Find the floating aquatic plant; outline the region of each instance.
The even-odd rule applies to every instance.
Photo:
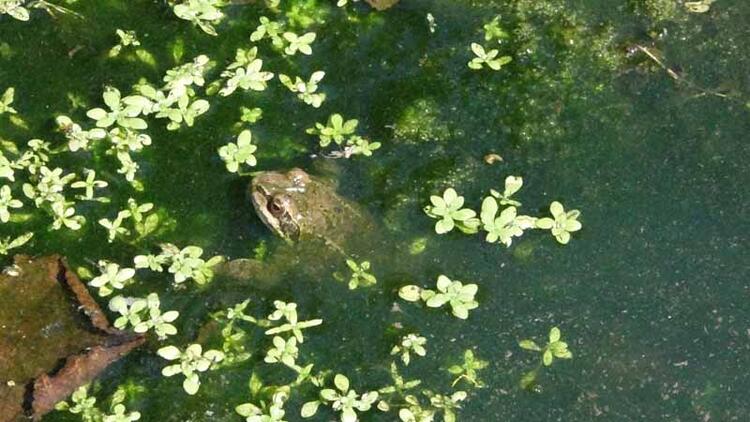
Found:
[[[283,52],[288,55],[295,55],[298,51],[305,55],[312,55],[312,49],[310,45],[315,41],[317,35],[313,32],[309,32],[300,36],[292,32],[286,32],[282,34],[284,39],[288,43]]]
[[[0,255],[6,255],[13,249],[19,248],[25,244],[34,236],[34,232],[28,232],[14,238],[7,237],[0,239]]]
[[[299,99],[315,108],[319,108],[325,99],[326,97],[325,93],[317,93],[318,85],[325,75],[325,72],[321,71],[315,71],[310,77],[308,81],[305,81],[298,76],[296,77],[294,81],[288,76],[284,74],[279,74],[279,79],[291,92],[296,93]]]
[[[550,204],[550,212],[553,216],[553,219],[547,217],[536,220],[536,227],[543,229],[549,229],[558,242],[562,244],[567,244],[571,237],[570,233],[580,230],[582,227],[581,223],[577,220],[580,215],[580,211],[576,210],[566,211],[561,203],[555,201]]]
[[[185,392],[190,395],[196,394],[199,389],[201,383],[198,373],[207,371],[213,367],[224,358],[223,352],[216,350],[208,350],[204,352],[201,344],[191,344],[183,351],[174,346],[166,346],[159,349],[156,353],[163,358],[170,361],[179,360],[179,363],[167,366],[162,369],[162,374],[166,377],[170,377],[181,373],[185,378],[182,385]]]
[[[119,55],[123,48],[131,46],[136,47],[141,45],[139,40],[135,31],[131,30],[124,30],[117,28],[116,33],[119,39],[118,44],[113,47],[109,50],[108,57],[115,57]]]
[[[122,329],[130,325],[135,332],[142,334],[152,329],[160,340],[164,340],[168,336],[177,334],[177,328],[172,324],[179,316],[179,312],[173,310],[162,313],[160,306],[161,304],[157,293],[151,293],[145,298],[126,298],[122,296],[117,296],[111,299],[108,306],[111,311],[119,313],[121,316],[117,318],[113,324],[115,328]]]
[[[7,113],[8,114],[17,114],[17,112],[11,105],[14,100],[15,89],[12,87],[8,87],[4,92],[2,96],[0,96],[0,115]]]
[[[484,37],[485,41],[497,40],[499,43],[506,39],[510,38],[510,34],[501,27],[500,22],[500,16],[497,16],[483,26],[484,32]]]
[[[260,24],[250,36],[250,40],[253,42],[259,41],[265,38],[269,38],[271,41],[273,46],[278,49],[283,49],[285,41],[282,35],[284,31],[284,26],[281,22],[272,21],[264,16],[260,16]]]
[[[206,33],[214,36],[218,35],[214,27],[224,16],[220,9],[227,3],[223,0],[185,0],[181,2],[173,5],[173,11],[176,16],[180,18],[191,22],[197,26]]]
[[[448,368],[448,372],[458,377],[453,380],[452,386],[454,386],[462,380],[464,380],[470,383],[476,387],[480,387],[484,385],[479,378],[477,373],[478,371],[487,367],[489,363],[488,361],[482,360],[475,357],[474,353],[471,349],[467,349],[464,353],[463,357],[464,361],[460,364],[454,365]]]
[[[439,275],[437,282],[437,291],[421,288],[415,285],[409,285],[402,287],[399,291],[399,296],[406,301],[415,302],[421,300],[429,307],[436,308],[449,304],[453,315],[461,319],[467,319],[469,311],[478,307],[478,303],[474,298],[479,286],[475,284],[464,284],[459,281],[454,281],[443,275]]]
[[[440,219],[435,226],[435,231],[439,234],[447,233],[455,227],[468,234],[476,233],[480,226],[486,232],[485,241],[492,243],[501,243],[508,247],[512,244],[513,238],[522,236],[527,229],[549,229],[560,243],[567,244],[570,239],[570,232],[580,230],[581,224],[576,220],[581,213],[577,210],[565,212],[561,204],[554,201],[550,208],[554,218],[540,218],[518,214],[518,207],[522,204],[512,196],[523,186],[523,178],[516,176],[507,176],[504,182],[504,189],[502,193],[491,188],[489,196],[485,197],[481,205],[480,218],[476,219],[476,212],[468,208],[462,208],[464,204],[464,198],[456,193],[454,189],[450,188],[443,193],[442,197],[434,195],[430,197],[431,205],[425,206],[425,213],[432,218]]]
[[[540,347],[536,342],[531,339],[527,339],[519,341],[519,346],[524,349],[541,353],[541,362],[539,366],[533,370],[526,373],[522,376],[520,383],[522,388],[528,389],[534,386],[539,372],[542,366],[546,367],[551,366],[555,358],[562,359],[571,359],[573,356],[568,348],[568,344],[561,339],[561,333],[558,327],[552,327],[549,332],[547,345]]]
[[[477,56],[468,62],[468,67],[475,70],[479,70],[486,66],[493,70],[500,70],[504,65],[509,63],[512,61],[512,57],[508,56],[502,56],[498,57],[499,53],[499,50],[493,49],[486,51],[482,45],[475,43],[471,43],[471,50]]]
[[[91,280],[88,284],[99,289],[98,293],[102,297],[108,296],[116,290],[121,290],[127,285],[134,282],[133,278],[135,274],[135,270],[131,268],[121,268],[119,264],[103,260],[99,260],[98,264],[100,275]]]
[[[358,420],[357,411],[361,412],[365,412],[371,409],[372,405],[378,400],[378,391],[370,391],[360,395],[354,390],[350,388],[350,383],[348,378],[341,374],[336,374],[334,378],[335,389],[327,388],[320,390],[320,399],[315,401],[305,403],[302,408],[301,413],[302,418],[306,418],[314,416],[317,412],[319,405],[324,403],[330,404],[334,411],[341,412],[340,418],[341,422],[354,422]]]
[[[315,127],[306,129],[307,134],[317,135],[319,138],[319,143],[321,147],[326,147],[333,143],[341,147],[341,149],[328,155],[333,158],[349,158],[354,155],[360,155],[371,156],[372,152],[380,148],[381,144],[378,142],[372,142],[360,136],[354,134],[359,122],[355,119],[345,120],[340,114],[336,113],[329,117],[327,124],[316,123]]]
[[[241,164],[252,166],[257,165],[257,160],[254,154],[257,149],[256,145],[252,144],[252,134],[250,130],[243,130],[237,137],[237,143],[229,143],[219,148],[218,153],[221,158],[224,162],[228,171],[234,173],[238,172]]]
[[[108,186],[108,182],[101,180],[96,180],[96,171],[85,169],[87,176],[85,180],[78,181],[71,184],[71,188],[84,190],[84,195],[80,195],[76,196],[76,199],[105,202],[109,202],[109,198],[101,197],[103,198],[98,198],[94,197],[94,190],[103,188]]]
[[[289,394],[285,391],[279,391],[273,394],[271,402],[267,405],[263,404],[261,406],[257,406],[251,403],[246,403],[238,405],[235,410],[239,415],[245,417],[246,422],[285,422],[283,418],[285,414],[284,406]]]
[[[351,271],[351,275],[348,282],[348,286],[351,291],[361,286],[364,287],[368,287],[376,284],[377,280],[374,274],[371,273],[371,263],[365,260],[360,263],[348,258],[345,262]],[[343,281],[343,277],[337,273],[333,276],[342,281]]]
[[[404,336],[400,339],[399,343],[392,348],[391,355],[400,355],[402,362],[408,366],[411,360],[411,352],[422,357],[426,356],[426,350],[424,346],[428,340],[424,337],[412,333]]]
[[[7,185],[3,185],[0,189],[0,223],[7,223],[10,219],[11,214],[9,209],[17,209],[22,207],[23,203],[19,200],[12,197],[11,188]]]
[[[256,57],[257,53],[257,48],[255,47],[249,50],[237,49],[235,61],[229,65],[225,71],[220,74],[225,80],[224,87],[218,92],[222,96],[227,96],[231,94],[238,88],[245,90],[262,91],[266,89],[268,80],[271,80],[274,76],[273,72],[262,71],[263,60]]]
[[[292,331],[291,332],[299,343],[305,342],[302,330],[322,324],[323,319],[316,319],[305,321],[299,321],[297,313],[297,303],[288,303],[276,300],[274,303],[276,310],[268,316],[268,320],[276,322],[282,319],[286,319],[286,323],[276,327],[269,329],[264,333],[267,335],[274,335]]]
[[[133,422],[141,419],[141,413],[137,411],[128,411],[124,404],[126,394],[125,390],[121,387],[116,390],[111,397],[109,413],[106,413],[96,407],[96,398],[89,395],[89,384],[80,387],[74,391],[70,398],[70,403],[63,401],[56,404],[55,409],[59,411],[66,411],[72,414],[78,415],[83,422]]]
[[[449,188],[444,191],[443,196],[430,196],[431,205],[427,206],[424,210],[427,215],[431,217],[439,220],[435,226],[435,232],[439,234],[447,233],[456,228],[465,233],[476,233],[480,222],[476,217],[476,212],[467,208],[462,208],[464,204],[464,197],[458,195],[453,188]]]

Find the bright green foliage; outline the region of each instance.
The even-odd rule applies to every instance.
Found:
[[[424,408],[421,404],[416,396],[412,395],[406,395],[405,400],[407,407],[401,408],[398,414],[401,422],[434,422],[435,410],[430,408]]]
[[[522,377],[520,383],[522,388],[527,389],[533,387],[536,383],[537,376],[542,365],[546,367],[551,365],[555,358],[564,359],[570,359],[573,357],[572,352],[569,351],[567,343],[561,340],[561,332],[556,326],[550,329],[548,337],[548,342],[543,348],[531,339],[526,339],[519,342],[519,346],[524,349],[541,353],[541,363],[537,368],[526,373]]]
[[[374,286],[377,282],[376,276],[370,272],[371,268],[371,265],[369,261],[363,261],[360,263],[347,258],[346,263],[352,272],[348,285],[349,289],[353,290],[361,286],[364,287]]]
[[[45,165],[41,165],[38,169],[32,169],[33,163],[28,163],[29,170],[34,172],[32,179],[37,182],[36,186],[26,182],[21,188],[28,199],[32,199],[37,207],[41,207],[46,203],[52,204],[65,202],[65,198],[62,193],[70,182],[75,179],[76,175],[72,173],[63,176],[63,169],[59,168],[51,169]],[[43,158],[43,154],[39,155],[33,155],[32,160]]]
[[[423,392],[430,398],[430,402],[432,406],[443,411],[443,420],[446,422],[456,422],[456,409],[460,409],[460,402],[466,399],[467,393],[463,391],[459,391],[455,392],[449,396],[447,395],[435,394],[428,391]]]
[[[214,27],[225,15],[219,10],[227,3],[223,0],[185,0],[180,3],[173,5],[173,11],[178,18],[187,20],[198,26],[201,30],[210,35],[216,36],[217,33]]]
[[[268,320],[273,321],[278,321],[284,318],[287,322],[279,326],[270,329],[265,332],[266,335],[275,335],[291,331],[294,336],[299,343],[305,342],[302,330],[322,324],[322,319],[316,319],[305,321],[298,321],[297,308],[297,303],[288,303],[276,300],[274,303],[276,310],[268,316]]]
[[[500,24],[500,16],[497,16],[483,26],[484,32],[484,37],[485,41],[489,41],[496,40],[500,42],[509,38],[510,38],[509,33],[502,28]]]
[[[7,159],[0,150],[0,178],[5,178],[11,181],[15,181],[15,173],[14,169],[17,168],[17,164]]]
[[[273,348],[269,349],[264,360],[267,363],[278,363],[280,362],[289,367],[294,368],[296,367],[296,361],[299,351],[296,338],[292,337],[287,340],[279,336],[274,336],[272,341],[273,343]]]
[[[262,404],[261,408],[251,403],[245,403],[237,406],[235,410],[239,415],[245,417],[246,422],[285,422],[284,417],[285,413],[284,406],[289,394],[285,391],[277,391],[272,397],[272,399],[269,405]]]
[[[118,404],[112,407],[112,414],[104,416],[103,422],[130,422],[139,420],[141,416],[140,412],[135,411],[131,412],[128,412],[125,406],[121,404]]]
[[[709,11],[712,3],[713,3],[717,0],[699,0],[697,1],[688,1],[684,3],[684,5],[690,13],[705,13]]]
[[[341,115],[336,113],[330,116],[326,125],[320,123],[316,123],[314,128],[307,129],[308,134],[318,135],[320,139],[320,146],[325,147],[329,145],[333,142],[338,145],[344,144],[349,135],[354,134],[358,124],[358,119],[345,120]]]
[[[84,195],[77,195],[76,198],[82,200],[87,200],[105,202],[109,202],[109,198],[94,198],[94,189],[104,188],[108,186],[107,181],[96,180],[96,171],[86,169],[87,178],[84,180],[71,183],[71,188],[84,190]]]
[[[223,352],[216,350],[208,350],[204,352],[200,344],[191,344],[183,352],[174,346],[168,346],[160,348],[157,352],[158,355],[165,359],[170,361],[179,360],[179,363],[167,366],[162,369],[162,374],[166,377],[170,377],[177,374],[182,374],[185,378],[183,382],[183,388],[187,394],[192,395],[196,394],[200,386],[199,372],[204,372],[215,366],[215,364],[223,360],[224,356]]]
[[[191,102],[189,96],[182,96],[177,102],[177,108],[170,108],[163,110],[156,114],[156,118],[166,118],[170,120],[167,126],[167,130],[175,130],[181,127],[182,123],[184,123],[189,127],[193,126],[195,118],[207,112],[210,106],[210,104],[205,99],[199,99]]]
[[[262,119],[263,110],[257,107],[253,108],[241,107],[241,116],[240,121],[248,123],[255,123],[261,119]]]
[[[339,114],[332,114],[328,120],[327,125],[317,122],[314,128],[308,128],[306,133],[319,136],[319,143],[321,147],[326,147],[333,143],[341,147],[341,150],[329,154],[328,156],[332,158],[349,158],[354,155],[372,156],[372,152],[380,148],[381,144],[378,142],[372,142],[354,134],[359,121],[355,119],[346,120]]]
[[[471,234],[477,232],[480,221],[476,217],[476,212],[467,208],[462,208],[464,204],[464,197],[458,195],[453,188],[449,188],[444,191],[442,197],[433,195],[430,198],[432,205],[428,205],[424,210],[427,215],[431,217],[439,220],[435,226],[436,233],[441,234],[447,233],[456,228],[465,233]]]
[[[130,212],[126,210],[122,210],[124,211],[119,211],[115,219],[111,221],[109,219],[103,218],[97,222],[106,229],[108,233],[108,242],[113,242],[117,237],[124,236],[128,235],[130,233],[128,229],[122,226],[122,224],[125,220],[125,219],[130,217]]]
[[[10,186],[4,184],[0,189],[0,223],[5,223],[9,221],[10,217],[10,213],[9,209],[13,208],[17,209],[22,207],[23,203],[19,200],[13,198],[12,195]]]
[[[536,227],[543,229],[549,229],[558,242],[562,244],[567,244],[570,239],[570,233],[580,230],[583,227],[577,219],[580,215],[580,211],[574,210],[566,212],[563,207],[564,206],[555,200],[550,206],[550,211],[554,218],[541,218],[536,221]]]
[[[420,385],[423,381],[419,380],[410,380],[406,381],[398,372],[398,367],[395,362],[391,362],[390,369],[390,373],[393,383],[393,384],[382,388],[378,390],[381,398],[385,395],[395,395],[403,397],[405,396],[407,391]],[[386,402],[384,405],[382,400],[378,405],[379,409],[385,408],[390,408],[390,404]]]
[[[404,364],[408,366],[411,360],[411,354],[412,352],[417,355],[423,357],[426,355],[426,350],[424,347],[428,339],[417,334],[409,334],[402,337],[400,341],[391,351],[391,355],[401,355],[401,359]]]
[[[504,182],[504,190],[502,194],[492,188],[490,192],[493,197],[497,198],[500,205],[510,205],[520,207],[522,204],[516,200],[512,199],[513,195],[520,190],[523,185],[523,181],[522,177],[510,175],[512,176],[507,176]]]
[[[500,50],[494,49],[487,51],[480,44],[472,43],[470,48],[476,57],[471,60],[468,64],[469,68],[476,70],[482,69],[485,65],[493,70],[500,70],[502,66],[511,62],[513,57],[507,56],[502,56],[498,57]]]
[[[409,285],[402,287],[399,291],[399,296],[403,299],[412,302],[423,300],[428,307],[438,308],[446,304],[450,305],[453,315],[461,319],[468,319],[468,311],[478,307],[478,303],[474,298],[479,286],[475,284],[464,284],[459,281],[453,281],[443,275],[439,275],[437,282],[437,291],[427,289],[423,289],[415,285]]]
[[[242,362],[250,358],[252,354],[246,350],[245,343],[247,335],[246,331],[242,328],[238,326],[240,322],[248,322],[257,325],[263,325],[263,323],[244,313],[250,301],[246,300],[231,308],[215,313],[210,316],[222,326],[221,334],[223,339],[222,348],[225,358],[220,365],[227,366]]]
[[[294,81],[288,76],[283,74],[279,74],[279,78],[283,85],[287,87],[291,92],[297,93],[297,97],[306,103],[316,108],[319,108],[326,97],[326,93],[316,93],[318,87],[318,83],[322,80],[326,73],[322,71],[317,71],[312,74],[307,82],[297,76]]]
[[[52,212],[54,220],[52,226],[52,230],[57,230],[64,226],[71,230],[79,230],[85,222],[85,217],[79,215],[75,215],[76,211],[75,208],[64,202],[59,201],[51,204],[50,208]]]
[[[107,136],[107,131],[101,128],[95,128],[88,130],[83,130],[80,125],[74,122],[67,116],[62,115],[55,118],[59,128],[68,140],[68,147],[71,152],[75,152],[79,150],[88,150],[91,142],[103,139]]]
[[[224,162],[228,171],[234,173],[238,172],[241,164],[245,164],[249,166],[254,166],[258,163],[253,153],[257,150],[257,146],[251,143],[252,139],[252,134],[250,130],[244,130],[238,135],[236,143],[229,143],[219,148],[218,153],[221,158]]]
[[[547,218],[539,218],[526,215],[519,215],[517,207],[521,206],[520,202],[513,198],[514,194],[520,190],[523,185],[523,178],[516,176],[508,176],[505,180],[503,193],[490,189],[490,196],[485,197],[482,203],[480,214],[480,218],[476,219],[474,210],[461,208],[464,203],[464,198],[460,196],[451,188],[447,189],[442,196],[431,196],[432,205],[425,207],[426,214],[439,220],[435,227],[435,231],[440,234],[445,233],[456,227],[469,234],[477,232],[479,225],[486,233],[485,241],[492,243],[503,243],[507,248],[511,245],[513,238],[522,236],[525,230],[532,229],[550,229],[560,243],[565,244],[570,240],[570,232],[580,230],[581,224],[576,220],[581,212],[574,210],[566,213],[558,202],[553,202],[550,209],[555,219]],[[508,207],[500,209],[501,205]]]
[[[336,374],[334,378],[334,384],[337,389],[327,388],[320,390],[320,400],[306,403],[303,405],[301,416],[305,418],[312,417],[317,411],[320,404],[325,403],[330,403],[332,408],[336,411],[341,413],[340,418],[341,422],[354,422],[358,420],[357,411],[361,412],[365,412],[371,409],[372,405],[378,398],[378,391],[373,391],[367,392],[359,396],[355,390],[350,390],[349,378],[341,374]]]
[[[117,296],[111,299],[108,305],[109,309],[122,315],[116,319],[114,323],[115,328],[122,329],[129,325],[138,333],[143,333],[153,329],[160,341],[163,340],[168,336],[177,334],[177,330],[175,326],[171,324],[179,317],[179,312],[175,311],[161,312],[159,296],[155,293],[151,293],[145,298],[125,298],[121,296]]]
[[[133,232],[137,235],[128,242],[132,243],[136,243],[148,236],[155,233],[159,228],[167,226],[160,213],[151,213],[155,209],[153,203],[148,203],[138,204],[133,198],[129,198],[127,203],[128,208],[118,212],[114,220],[103,218],[98,221],[100,225],[107,229],[108,235],[108,242],[111,242],[118,238],[123,238],[131,234],[131,230],[123,226],[124,221],[132,221]]]
[[[56,404],[55,409],[59,411],[68,411],[69,413],[79,415],[80,419],[85,422],[131,422],[139,420],[141,416],[140,412],[134,411],[129,413],[124,405],[126,393],[122,386],[114,392],[110,402],[110,413],[103,412],[96,407],[96,398],[88,395],[89,385],[85,385],[78,388],[70,397],[71,403],[64,401]]]
[[[381,147],[381,142],[372,142],[367,139],[360,136],[354,136],[350,137],[346,144],[348,144],[343,154],[344,157],[347,158],[353,155],[362,155],[367,157],[372,156],[373,152]]]
[[[267,86],[267,81],[273,78],[274,74],[270,72],[262,71],[263,60],[257,57],[257,47],[248,50],[238,49],[236,53],[235,61],[228,66],[226,70],[221,73],[222,78],[226,78],[225,85],[218,93],[222,96],[226,96],[230,95],[238,88],[245,90],[264,91]]]
[[[549,341],[543,348],[538,346],[534,341],[530,339],[523,340],[518,344],[526,350],[537,351],[541,353],[544,366],[550,366],[555,358],[570,359],[574,356],[572,354],[568,349],[568,345],[561,340],[561,331],[556,327],[552,327],[549,333]]]
[[[203,252],[202,248],[195,246],[190,246],[180,249],[175,245],[166,243],[161,245],[162,249],[161,258],[157,259],[152,259],[146,258],[146,262],[153,263],[162,260],[168,266],[168,272],[174,274],[174,283],[178,285],[190,279],[201,285],[205,284],[211,281],[214,274],[212,268],[225,260],[223,256],[215,256],[206,261],[201,258]],[[143,263],[143,258],[139,259]]]
[[[81,420],[85,422],[96,422],[101,421],[103,416],[101,411],[96,406],[96,398],[92,396],[89,396],[89,384],[80,387],[74,391],[70,398],[71,403],[64,401],[56,404],[54,409],[61,411],[67,411],[70,413],[80,415]]]
[[[30,17],[30,14],[28,10],[25,6],[26,0],[0,0],[0,15],[7,14],[12,17],[18,20],[23,21],[28,21]]]
[[[105,260],[101,260],[97,263],[101,274],[89,282],[90,286],[98,288],[98,294],[102,297],[108,296],[116,290],[122,290],[125,286],[134,283],[133,278],[135,274],[135,270],[130,268],[122,268],[117,264]]]
[[[487,232],[486,241],[492,243],[499,242],[505,244],[507,248],[511,245],[513,237],[519,237],[523,234],[525,229],[534,227],[536,220],[535,218],[523,215],[517,215],[517,210],[515,206],[511,206],[506,208],[497,216],[498,206],[496,199],[492,197],[486,197],[483,202],[480,217],[482,224],[482,228]]]
[[[118,44],[111,48],[108,54],[110,58],[118,56],[124,47],[132,46],[135,47],[140,46],[140,42],[137,37],[136,32],[132,30],[128,30],[116,29],[116,35],[118,36],[119,40]]]
[[[454,365],[448,368],[448,372],[458,377],[453,381],[452,386],[454,386],[462,380],[466,380],[478,388],[484,385],[478,377],[477,371],[485,368],[489,365],[488,361],[481,360],[475,357],[474,353],[471,349],[467,349],[464,353],[464,362],[459,365]]]
[[[0,96],[0,115],[6,113],[11,114],[15,114],[18,112],[10,105],[13,103],[15,90],[13,87],[8,87],[4,92],[2,96]],[[2,13],[2,6],[0,3],[0,13]]]
[[[299,36],[292,32],[284,32],[283,37],[288,43],[283,52],[288,55],[295,55],[297,51],[306,55],[312,55],[312,50],[310,45],[316,38],[316,34],[313,32],[309,32]]]
[[[273,46],[279,50],[284,48],[285,41],[282,36],[284,28],[283,24],[278,22],[269,20],[267,17],[263,16],[259,18],[260,24],[252,34],[251,33],[250,39],[252,42],[256,42],[265,38],[269,38],[271,41]]]
[[[110,111],[100,108],[95,108],[88,111],[87,116],[96,121],[96,126],[102,128],[106,128],[111,126],[115,123],[121,127],[140,130],[148,127],[146,121],[138,117],[149,105],[148,99],[138,95],[130,96],[122,98],[119,89],[112,87],[106,87],[102,96],[105,104],[109,107]]]
[[[11,249],[15,249],[25,244],[33,237],[34,233],[32,232],[28,232],[15,238],[7,237],[0,239],[0,255],[7,255]]]

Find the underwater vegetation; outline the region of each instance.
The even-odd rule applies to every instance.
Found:
[[[748,406],[736,393],[748,387],[735,371],[748,361],[743,341],[748,302],[741,247],[747,227],[746,194],[750,92],[746,75],[748,6],[738,1],[631,0],[614,5],[576,4],[561,0],[362,0],[0,0],[0,252],[5,280],[22,279],[12,256],[63,254],[116,328],[146,342],[105,370],[92,382],[81,383],[42,420],[89,422],[231,420],[263,422],[311,420],[428,422],[432,421],[640,419],[741,420]],[[29,381],[0,372],[0,395]],[[270,174],[287,177],[281,188],[257,181]],[[64,330],[51,322],[37,334]],[[0,308],[15,309],[9,298],[0,298]]]

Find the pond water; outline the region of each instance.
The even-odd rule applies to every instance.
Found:
[[[251,400],[247,382],[253,370],[269,385],[294,381],[291,370],[262,363],[269,340],[256,328],[248,345],[255,355],[245,363],[202,374],[200,392],[190,397],[182,390],[180,377],[165,378],[159,373],[166,362],[154,352],[164,344],[189,345],[211,313],[249,298],[249,315],[268,315],[275,299],[297,302],[302,319],[322,318],[322,326],[307,329],[299,360],[349,377],[357,391],[375,389],[389,383],[390,350],[401,335],[415,331],[427,338],[427,355],[402,368],[403,375],[436,392],[468,391],[457,420],[747,420],[750,353],[749,189],[750,175],[750,3],[743,0],[719,0],[705,13],[689,13],[681,2],[667,0],[599,1],[404,0],[392,9],[377,13],[359,2],[339,9],[332,2],[283,0],[278,13],[256,4],[229,6],[214,38],[180,18],[162,1],[79,0],[66,5],[82,17],[34,12],[29,23],[0,16],[0,91],[15,86],[14,107],[28,124],[22,129],[0,115],[0,137],[20,143],[39,137],[64,148],[65,138],[55,131],[54,117],[62,113],[91,128],[85,110],[102,106],[101,93],[106,85],[128,92],[141,77],[158,86],[165,71],[204,53],[218,64],[206,77],[214,81],[239,48],[251,47],[249,36],[263,15],[287,22],[297,33],[316,31],[312,56],[283,56],[265,40],[258,43],[265,70],[293,75],[327,72],[319,88],[328,95],[320,109],[305,105],[275,79],[264,92],[240,91],[228,97],[210,96],[211,109],[191,126],[167,132],[162,121],[148,120],[153,144],[137,155],[142,192],[132,189],[117,172],[116,160],[103,154],[61,154],[55,163],[70,172],[92,167],[107,182],[112,203],[80,206],[88,221],[81,231],[48,230],[52,218],[37,212],[30,221],[0,225],[0,237],[35,230],[35,239],[17,251],[30,254],[62,253],[74,265],[94,269],[99,258],[129,265],[134,255],[157,252],[160,242],[201,246],[208,256],[251,257],[264,250],[266,263],[285,253],[284,280],[270,286],[217,280],[203,288],[173,289],[170,274],[145,273],[123,293],[134,296],[158,292],[164,309],[179,309],[178,334],[161,343],[153,336],[146,346],[109,368],[99,380],[101,404],[119,384],[144,386],[126,402],[147,421],[241,421],[233,407]],[[234,139],[241,128],[250,128],[258,148],[256,171],[296,167],[337,180],[339,193],[364,207],[376,228],[360,232],[350,255],[372,263],[376,286],[350,290],[331,273],[347,271],[344,261],[319,248],[299,248],[293,253],[260,222],[244,193],[250,178],[227,172],[215,150]],[[453,186],[476,211],[490,189],[500,189],[507,175],[523,176],[524,188],[515,195],[528,215],[546,215],[553,199],[581,212],[582,229],[564,246],[543,230],[530,230],[508,248],[456,232],[438,236],[423,209],[431,196]],[[398,299],[397,288],[410,283],[432,288],[439,274],[478,285],[478,306],[466,320]],[[174,228],[134,244],[108,241],[97,219],[112,218],[130,197],[153,203],[175,220]],[[334,160],[322,157],[316,140],[304,130],[338,112],[359,120],[358,133],[384,145],[371,156]],[[574,357],[541,369],[533,392],[518,387],[522,375],[538,366],[540,356],[517,346],[526,337],[543,344],[552,326],[558,326]],[[483,26],[497,16],[509,36],[497,48],[514,59],[498,71],[468,69],[471,42],[485,43]],[[461,381],[454,389],[447,367],[460,362],[466,348],[490,364],[479,372],[482,389]],[[141,62],[127,47],[116,59],[106,54],[117,41],[115,28],[134,30],[154,63]],[[310,384],[295,391],[286,406],[288,421],[300,420],[299,406],[317,396]],[[241,107],[262,107],[262,120],[238,125]],[[397,420],[395,414],[370,411],[361,420]],[[76,420],[78,416],[56,411],[43,420]],[[331,420],[337,416],[323,408],[312,420]],[[491,152],[504,160],[489,166],[482,158]],[[422,253],[409,252],[414,241],[426,241]],[[22,196],[20,185],[13,185],[14,197]]]

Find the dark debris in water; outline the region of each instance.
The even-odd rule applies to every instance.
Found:
[[[54,255],[38,258],[16,256],[13,270],[0,275],[0,387],[0,422],[9,422],[31,418],[38,420],[58,402],[68,397],[76,388],[91,381],[108,366],[144,342],[144,337],[119,331],[111,327],[106,317],[77,276],[68,269],[63,258]]]

